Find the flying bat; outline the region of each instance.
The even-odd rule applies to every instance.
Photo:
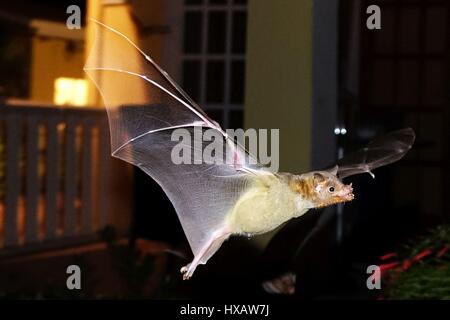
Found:
[[[411,147],[415,138],[413,130],[408,128],[397,131],[371,143],[365,148],[338,162],[337,166],[327,170],[296,174],[272,172],[260,165],[255,157],[251,155],[200,108],[151,57],[146,54],[124,34],[98,21],[93,21],[98,25],[96,37],[84,69],[96,85],[103,98],[107,110],[110,130],[112,155],[140,168],[158,183],[167,195],[174,207],[194,255],[193,261],[180,269],[184,279],[190,279],[199,264],[205,264],[231,235],[253,236],[270,231],[291,219],[302,215],[311,209],[354,200],[352,184],[346,185],[340,180],[345,177],[366,172],[371,174],[373,169],[401,159]],[[189,163],[176,163],[173,159],[173,153],[181,141],[173,139],[173,132],[180,129],[194,138],[193,145],[189,146],[194,158],[202,154],[207,146],[202,134],[196,136],[195,131],[209,132],[222,142],[223,148],[215,149],[214,156],[225,161],[202,160]],[[137,88],[146,94],[135,95]]]

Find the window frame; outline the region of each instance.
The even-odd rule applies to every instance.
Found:
[[[247,12],[248,4],[244,4],[236,3],[232,0],[228,0],[223,4],[209,4],[209,1],[203,0],[201,4],[185,4],[185,1],[175,0],[170,0],[166,2],[166,19],[171,31],[164,41],[163,52],[163,61],[164,65],[169,66],[167,70],[175,79],[179,83],[184,87],[183,82],[183,63],[186,61],[200,61],[200,74],[199,79],[200,83],[200,87],[199,99],[193,99],[207,112],[221,112],[222,116],[222,124],[225,129],[231,126],[230,116],[233,111],[243,111],[245,98],[245,78],[243,81],[243,89],[244,94],[242,103],[232,103],[232,86],[231,82],[232,78],[232,64],[236,61],[240,61],[244,63],[244,78],[245,76],[245,67],[246,53],[232,53],[233,12]],[[225,49],[224,53],[214,54],[208,53],[208,24],[209,12],[224,11],[226,15],[225,44]],[[184,53],[184,16],[186,12],[195,12],[193,11],[202,12],[202,24],[201,47],[200,53]],[[207,65],[208,61],[224,61],[223,103],[207,103]]]

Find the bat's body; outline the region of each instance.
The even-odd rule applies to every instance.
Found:
[[[351,185],[347,186],[343,184],[330,172],[323,171],[321,172],[313,172],[301,175],[294,175],[287,173],[272,174],[268,173],[250,177],[252,181],[248,188],[236,202],[233,208],[226,214],[223,225],[214,232],[191,264],[186,266],[181,269],[184,279],[188,279],[193,273],[198,264],[204,264],[220,247],[223,242],[231,235],[242,235],[251,236],[266,233],[276,228],[291,219],[305,214],[309,209],[326,206],[335,203],[353,200],[353,190]]]
[[[290,219],[301,215],[315,205],[306,197],[292,188],[293,178],[289,175],[279,175],[266,175],[256,178],[249,189],[239,199],[236,204],[227,217],[226,222],[233,233],[252,235],[261,234],[272,230]]]
[[[340,182],[343,177],[366,172],[372,174],[371,170],[398,160],[410,149],[415,137],[414,133],[410,128],[396,131],[370,143],[367,147],[341,159],[334,168],[326,171],[316,171],[300,175],[285,173],[271,173],[261,166],[244,148],[233,141],[216,122],[209,118],[201,109],[155,62],[124,35],[100,22],[96,22],[101,28],[84,69],[96,84],[105,102],[110,126],[112,155],[138,167],[159,183],[173,204],[194,255],[194,261],[181,269],[184,279],[190,278],[198,265],[206,263],[228,237],[235,235],[252,236],[270,231],[291,219],[302,215],[310,209],[353,200],[353,188]],[[181,129],[196,139],[195,130],[210,130],[222,140],[223,149],[216,150],[223,161],[216,162],[200,157],[205,148],[204,141],[195,140],[190,151],[201,159],[200,163],[178,163],[171,158],[178,143],[172,139],[172,133]],[[146,95],[138,98],[129,92],[134,88],[147,88]],[[101,81],[102,75],[116,81]],[[138,56],[139,60],[129,59]]]

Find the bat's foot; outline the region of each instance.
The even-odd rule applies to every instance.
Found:
[[[191,268],[191,263],[187,265],[182,267],[180,270],[180,271],[183,275],[183,280],[189,280],[192,276],[195,269],[196,268]]]
[[[187,280],[191,278],[194,272],[199,264],[205,264],[208,260],[220,247],[224,240],[226,240],[231,234],[227,226],[224,226],[213,233],[208,241],[205,242],[205,243],[196,254],[192,262],[185,266],[179,269],[183,276],[183,280]]]

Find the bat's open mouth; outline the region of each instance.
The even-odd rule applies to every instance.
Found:
[[[345,185],[345,186],[341,191],[339,195],[339,196],[343,202],[350,201],[352,201],[354,198],[355,197],[353,191],[352,184],[348,185]]]
[[[354,194],[352,193],[347,194],[344,198],[345,198],[345,201],[352,201],[354,198]]]

